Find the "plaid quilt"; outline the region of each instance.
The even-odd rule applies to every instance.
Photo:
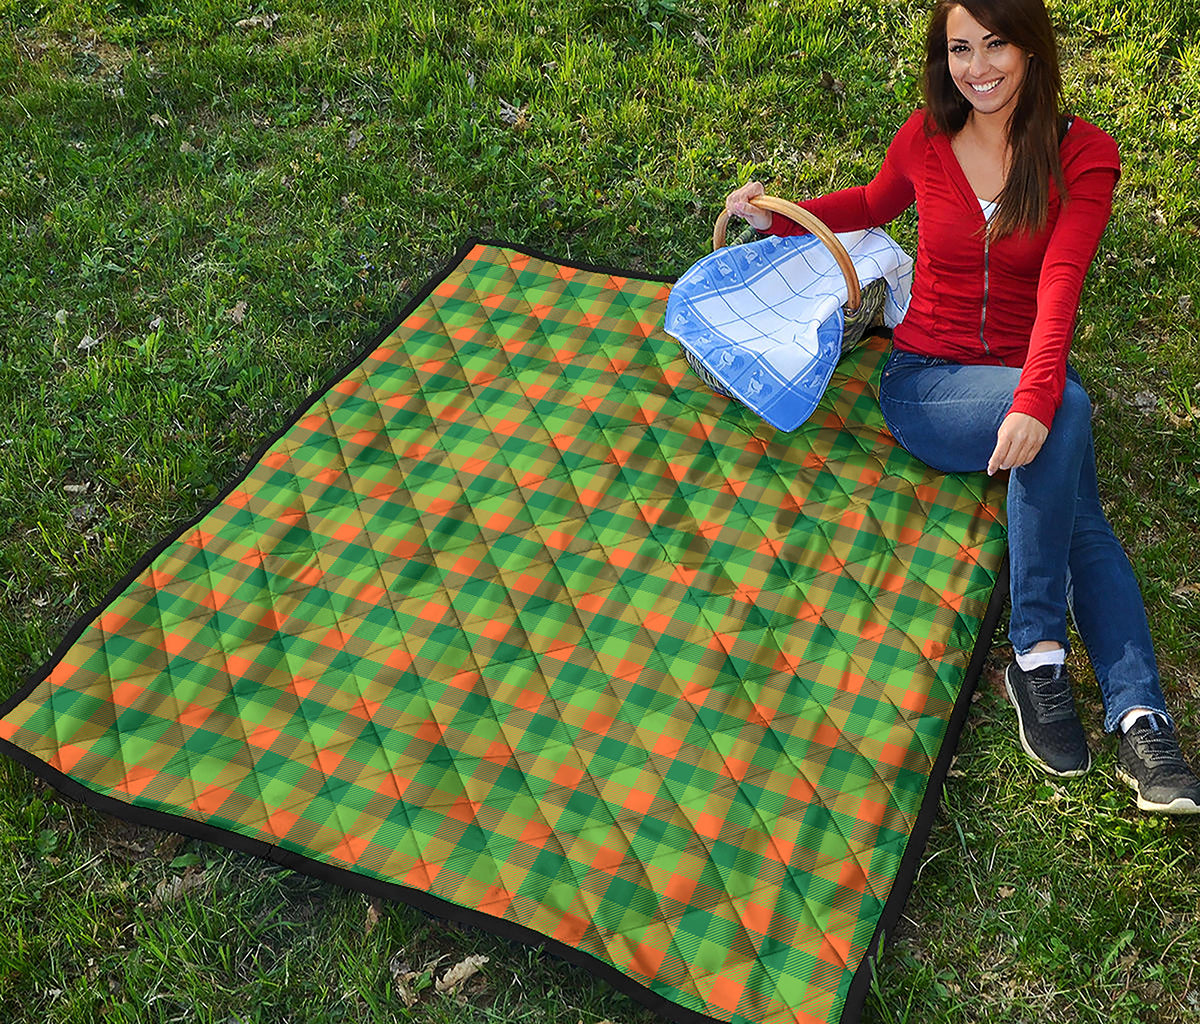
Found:
[[[995,586],[1005,546],[1000,490],[983,476],[940,476],[907,456],[884,429],[872,385],[887,345],[878,339],[843,362],[817,412],[799,432],[785,436],[698,383],[661,327],[669,282],[551,260],[510,246],[472,242],[362,354],[306,406],[208,512],[150,552],[0,710],[0,747],[69,794],[111,813],[270,856],[319,876],[496,929],[588,963],[671,1017],[762,1024],[852,1021],[864,998],[872,953],[904,903],[996,611]]]

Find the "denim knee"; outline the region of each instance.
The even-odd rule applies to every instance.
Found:
[[[1089,397],[1081,384],[1071,379],[1066,379],[1059,414],[1066,414],[1070,422],[1079,422],[1090,425],[1092,413],[1092,406]]]
[[[1059,446],[1062,450],[1067,451],[1086,445],[1091,435],[1092,406],[1089,397],[1083,387],[1072,379],[1066,380],[1061,403],[1054,417],[1046,444]]]

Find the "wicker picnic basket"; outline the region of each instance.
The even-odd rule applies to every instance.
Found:
[[[848,289],[848,299],[842,308],[844,318],[842,354],[849,352],[861,342],[870,327],[877,323],[886,297],[886,281],[880,277],[861,288],[851,257],[835,234],[817,217],[790,201],[770,195],[760,195],[750,200],[751,204],[763,210],[781,213],[799,224],[818,238],[830,250],[843,274]],[[696,356],[684,346],[683,353],[688,364],[707,387],[721,395],[733,397],[705,368]],[[729,213],[723,210],[715,222],[713,232],[713,251],[725,246]],[[744,233],[734,240],[734,244],[760,237],[748,224]]]

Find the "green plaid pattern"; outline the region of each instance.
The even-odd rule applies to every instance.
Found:
[[[820,410],[798,433],[783,435],[698,385],[661,323],[669,285],[567,267],[501,247],[476,245],[381,344],[294,422],[235,489],[123,590],[0,721],[0,737],[100,795],[200,822],[532,929],[613,965],[647,990],[724,1022],[835,1022],[886,901],[928,782],[1003,555],[1002,490],[982,476],[939,476],[901,451],[883,426],[872,385],[885,352],[878,339],[844,361]]]

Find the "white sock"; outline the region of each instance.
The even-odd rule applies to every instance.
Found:
[[[1016,661],[1021,671],[1030,672],[1037,668],[1049,665],[1061,665],[1065,663],[1065,649],[1060,647],[1055,649],[1016,655]]]
[[[1136,722],[1144,716],[1150,716],[1152,719],[1161,720],[1160,716],[1155,712],[1142,708],[1135,708],[1126,713],[1120,721],[1120,728],[1123,733],[1128,731]]]

